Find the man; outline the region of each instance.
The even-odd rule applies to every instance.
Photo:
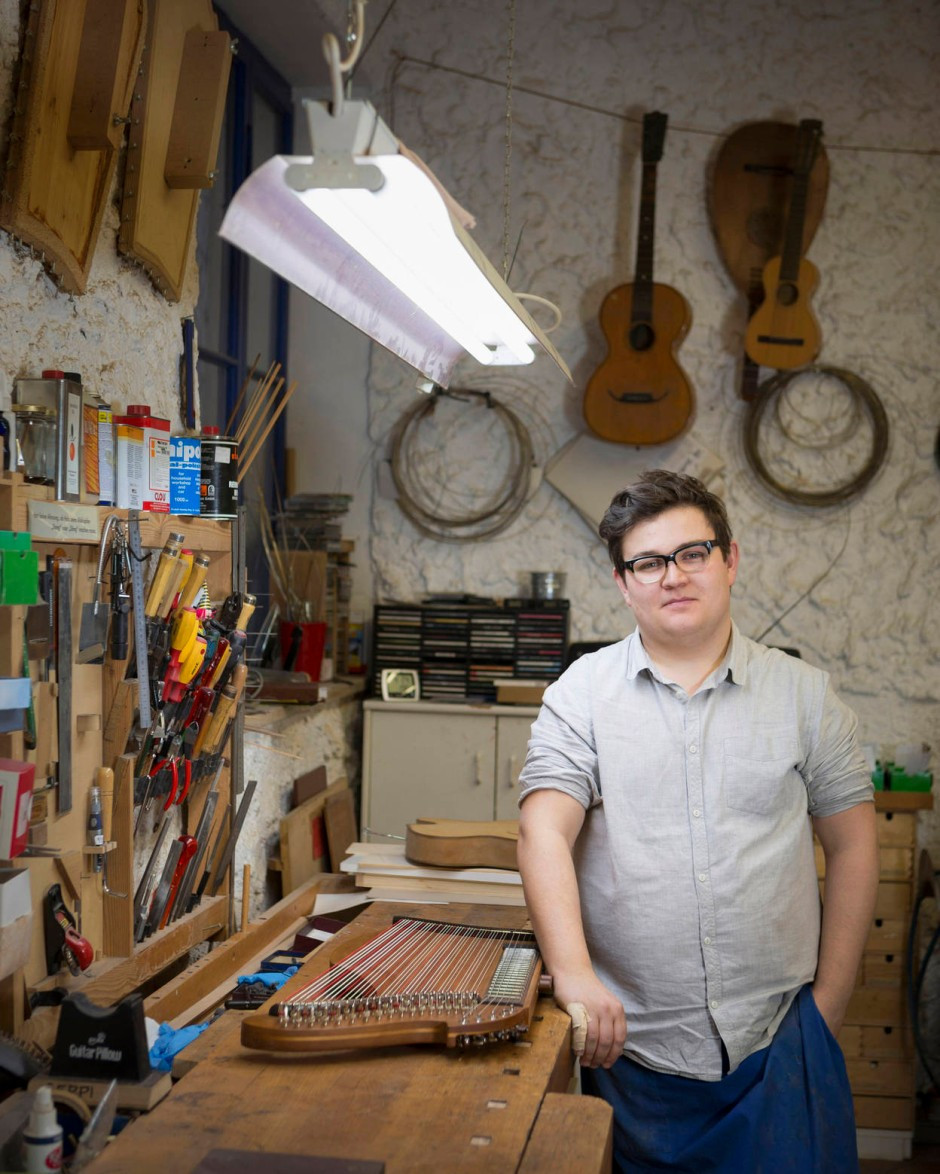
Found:
[[[730,595],[740,560],[723,504],[695,478],[655,469],[614,498],[599,528],[614,566],[614,579],[637,624],[627,639],[579,659],[545,693],[521,777],[519,864],[530,914],[558,1003],[586,1016],[581,1087],[612,1102],[615,1115],[615,1165],[618,1170],[839,1172],[857,1169],[853,1110],[843,1060],[836,1042],[874,911],[878,858],[871,775],[856,744],[856,718],[833,693],[826,673],[744,637],[731,620]],[[812,832],[826,854],[825,904],[820,913]]]

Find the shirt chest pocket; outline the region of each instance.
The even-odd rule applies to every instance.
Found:
[[[805,795],[802,779],[798,772],[799,751],[793,736],[787,733],[757,734],[748,738],[729,738],[724,741],[723,770],[723,792],[726,805],[731,809],[763,815],[773,815],[792,803],[798,788]]]

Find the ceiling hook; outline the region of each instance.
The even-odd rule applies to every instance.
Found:
[[[338,40],[334,34],[325,34],[322,41],[323,52],[329,68],[332,96],[333,114],[338,117],[342,114],[344,99],[343,75],[348,73],[354,66],[361,52],[364,38],[364,11],[367,0],[349,0],[347,32],[346,36],[347,56],[341,60]]]

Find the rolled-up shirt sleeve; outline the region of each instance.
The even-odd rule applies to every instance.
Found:
[[[554,789],[569,795],[587,809],[601,802],[597,756],[590,705],[589,665],[586,657],[574,662],[564,675],[546,689],[538,716],[533,724],[524,766],[519,778],[521,804],[528,795],[537,790]]]
[[[817,734],[810,747],[802,771],[809,798],[809,814],[815,817],[824,817],[836,814],[862,802],[873,801],[874,792],[870,769],[857,743],[857,716],[835,693],[827,675],[819,709]]]

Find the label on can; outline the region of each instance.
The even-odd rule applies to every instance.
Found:
[[[199,438],[184,436],[171,437],[170,446],[170,512],[177,515],[199,515],[201,511],[200,487],[201,483],[201,453],[202,443]]]
[[[207,438],[202,439],[200,493],[200,514],[220,518],[233,518],[237,516],[239,499],[238,470],[238,447],[234,440],[215,437]]]

